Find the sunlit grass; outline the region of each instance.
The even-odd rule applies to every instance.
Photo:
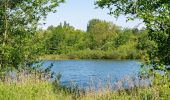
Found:
[[[4,82],[0,82],[0,100],[168,100],[170,97],[170,89],[167,85],[159,86],[156,85],[152,86],[135,87],[127,89],[126,89],[122,87],[121,89],[114,91],[110,83],[103,87],[101,86],[98,86],[102,88],[97,89],[97,90],[91,86],[87,91],[81,91],[75,90],[79,88],[73,88],[72,90],[69,88],[64,87],[58,84],[59,83],[55,84],[54,83],[48,80],[44,80],[40,79],[34,75],[24,76],[21,75],[20,78],[14,79],[8,79]],[[120,85],[122,83],[118,83],[119,86]]]
[[[121,48],[117,50],[106,51],[98,50],[83,50],[72,52],[70,52],[66,54],[56,55],[58,54],[46,54],[42,56],[39,57],[39,59],[44,60],[61,60],[65,59],[63,60],[68,59],[138,59],[140,58],[139,53],[135,50],[132,51],[130,47],[128,48],[125,46],[121,46]]]
[[[20,76],[13,78],[5,78],[7,79],[3,82],[0,82],[0,100],[70,100],[71,98],[71,97],[68,93],[67,95],[63,92],[61,91],[57,93],[54,92],[54,87],[51,81],[47,80],[41,79],[40,78],[38,75],[32,74],[27,75],[19,74]]]

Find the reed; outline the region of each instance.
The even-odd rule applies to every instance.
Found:
[[[26,74],[20,73],[19,72],[18,77],[13,78],[9,77],[5,79],[7,80],[0,82],[0,100],[160,100],[160,99],[164,100],[168,100],[170,97],[170,88],[167,86],[164,87],[156,85],[148,86],[140,84],[136,84],[143,82],[134,80],[134,78],[126,77],[119,81],[114,84],[111,84],[110,80],[107,81],[105,85],[103,85],[100,81],[96,84],[91,84],[93,85],[89,86],[87,90],[82,90],[76,86],[70,87],[61,86],[59,80],[51,81],[47,79],[41,78],[38,76],[34,74]],[[128,88],[124,88],[124,82],[128,82],[129,87]],[[96,86],[97,84],[97,89],[93,87]]]

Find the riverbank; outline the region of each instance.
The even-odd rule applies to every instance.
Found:
[[[82,91],[76,92],[79,90],[73,90],[75,89],[70,90],[69,88],[63,88],[61,85],[52,83],[52,82],[45,80],[40,80],[33,78],[35,77],[29,78],[24,78],[23,76],[24,80],[24,81],[10,82],[11,81],[5,82],[0,82],[0,99],[3,100],[161,100],[168,100],[168,99],[170,96],[170,88],[169,88],[165,85],[160,86],[154,85],[151,87],[143,87],[139,88],[137,87],[129,89],[122,89],[118,91],[114,91],[109,88],[107,88],[103,90],[101,89],[97,91],[92,90],[92,89],[86,93],[85,93]]]
[[[40,60],[58,60],[73,59],[113,59],[117,60],[126,59],[140,59],[142,55],[138,54],[140,53],[134,52],[127,52],[129,53],[122,52],[110,51],[94,50],[82,50],[84,51],[69,52],[71,53],[63,54],[59,54],[61,55],[55,54],[45,54],[39,57]]]
[[[69,58],[69,57],[65,55],[61,55],[51,54],[47,54],[49,55],[45,55],[39,56],[39,60],[68,60]]]

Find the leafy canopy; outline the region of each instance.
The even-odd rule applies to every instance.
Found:
[[[0,0],[0,70],[2,71],[13,67],[16,69],[30,65],[30,62],[35,61],[33,60],[33,56],[38,54],[36,43],[37,39],[35,39],[33,34],[35,34],[40,21],[41,20],[45,19],[48,13],[51,12],[55,12],[56,10],[55,8],[61,3],[65,1],[63,0]]]
[[[170,45],[169,47],[170,41],[170,1],[168,0],[99,0],[95,3],[101,8],[107,8],[110,10],[110,14],[112,14],[116,16],[117,17],[121,15],[125,15],[129,18],[127,19],[133,19],[137,18],[142,19],[146,26],[148,31],[149,31],[149,35],[150,39],[156,42],[157,49],[151,54],[150,53],[150,58],[153,59],[157,59],[162,63],[166,64],[170,64]]]

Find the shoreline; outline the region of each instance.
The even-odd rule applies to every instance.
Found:
[[[141,60],[137,58],[136,59],[124,58],[126,59],[116,58],[87,58],[89,57],[85,58],[74,58],[70,57],[67,55],[61,55],[51,54],[48,54],[40,56],[37,58],[40,60],[88,60],[86,59],[91,60]]]

